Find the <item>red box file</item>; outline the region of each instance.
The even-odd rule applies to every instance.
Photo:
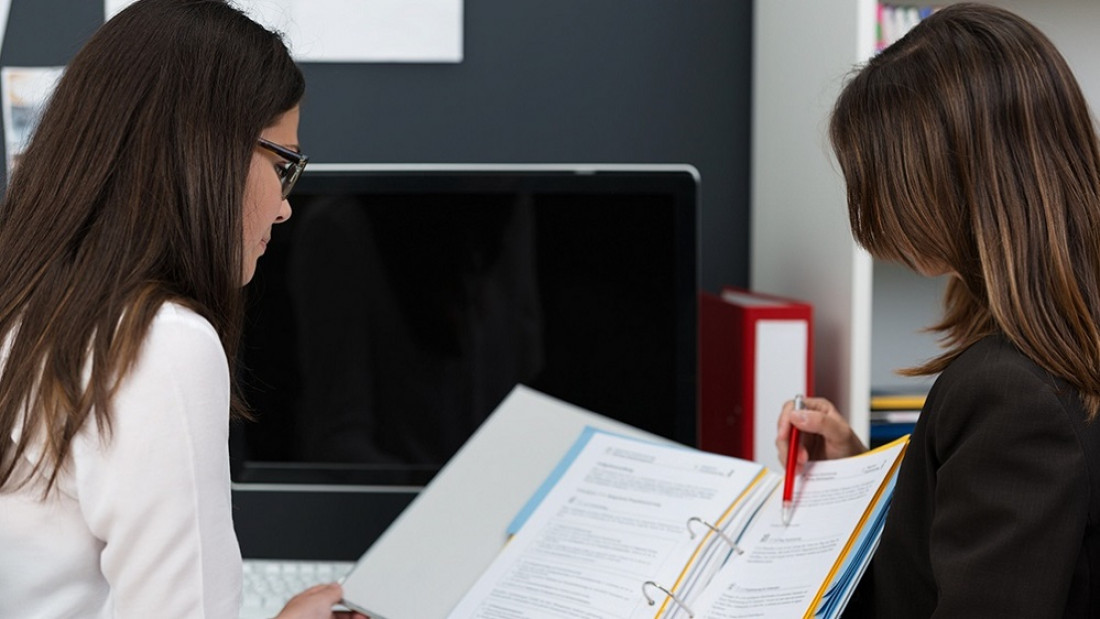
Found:
[[[803,301],[727,286],[718,294],[702,291],[700,301],[700,409],[698,445],[705,450],[763,462],[778,471],[782,468],[774,448],[776,423],[784,402],[799,394],[812,395],[812,305]]]

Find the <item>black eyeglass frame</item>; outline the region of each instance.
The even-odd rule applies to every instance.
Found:
[[[285,160],[291,165],[287,168],[280,168],[280,180],[283,200],[287,198],[308,162],[308,157],[303,154],[262,138],[258,138],[257,143],[262,147],[274,153]]]

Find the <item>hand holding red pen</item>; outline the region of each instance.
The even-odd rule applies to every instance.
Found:
[[[799,429],[792,425],[789,430],[788,443],[782,501],[782,519],[784,526],[789,525],[793,512],[793,493],[798,465],[798,457],[801,445],[799,439]],[[802,395],[795,395],[793,407],[796,412],[804,409]]]
[[[787,465],[787,469],[797,476],[808,461],[813,460],[842,458],[863,453],[866,448],[843,417],[828,399],[805,396],[802,400],[803,408],[796,411],[794,400],[786,402],[779,418],[776,444],[781,462],[786,462],[794,452],[795,466]],[[792,441],[792,432],[796,435]]]

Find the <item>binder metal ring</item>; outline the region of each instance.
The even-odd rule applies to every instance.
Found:
[[[692,540],[695,538],[695,533],[692,529],[691,525],[693,521],[700,523],[708,528],[721,538],[739,555],[745,552],[729,537],[726,534],[710,523],[698,517],[693,517],[688,519],[686,527]]]
[[[669,590],[654,581],[645,581],[642,586],[643,595],[650,606],[655,605],[655,600],[648,594],[647,587],[651,586],[661,591],[688,614],[689,619],[693,619],[695,615],[691,609],[676,595]]]

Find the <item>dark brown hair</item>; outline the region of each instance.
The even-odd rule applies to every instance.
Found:
[[[75,436],[90,415],[109,436],[111,399],[118,384],[135,361],[152,318],[165,301],[180,302],[206,318],[219,333],[232,370],[242,325],[242,201],[253,149],[260,132],[301,101],[305,83],[281,39],[220,0],[138,0],[101,27],[68,65],[13,176],[0,209],[0,339],[11,345],[0,381],[0,487],[11,481],[15,464],[33,442],[44,442],[44,456],[34,469],[47,471],[51,488]],[[16,428],[23,429],[18,443],[7,440]]]
[[[845,86],[833,110],[830,127],[831,142],[846,180],[851,228],[856,241],[877,258],[899,261],[917,269],[951,271],[942,321],[931,328],[942,333],[946,352],[907,374],[930,374],[940,371],[966,348],[986,335],[1001,332],[1038,365],[1075,385],[1094,419],[1100,409],[1100,156],[1089,108],[1069,67],[1051,42],[1031,24],[1006,10],[976,4],[949,5],[925,19],[907,35],[868,62]]]

